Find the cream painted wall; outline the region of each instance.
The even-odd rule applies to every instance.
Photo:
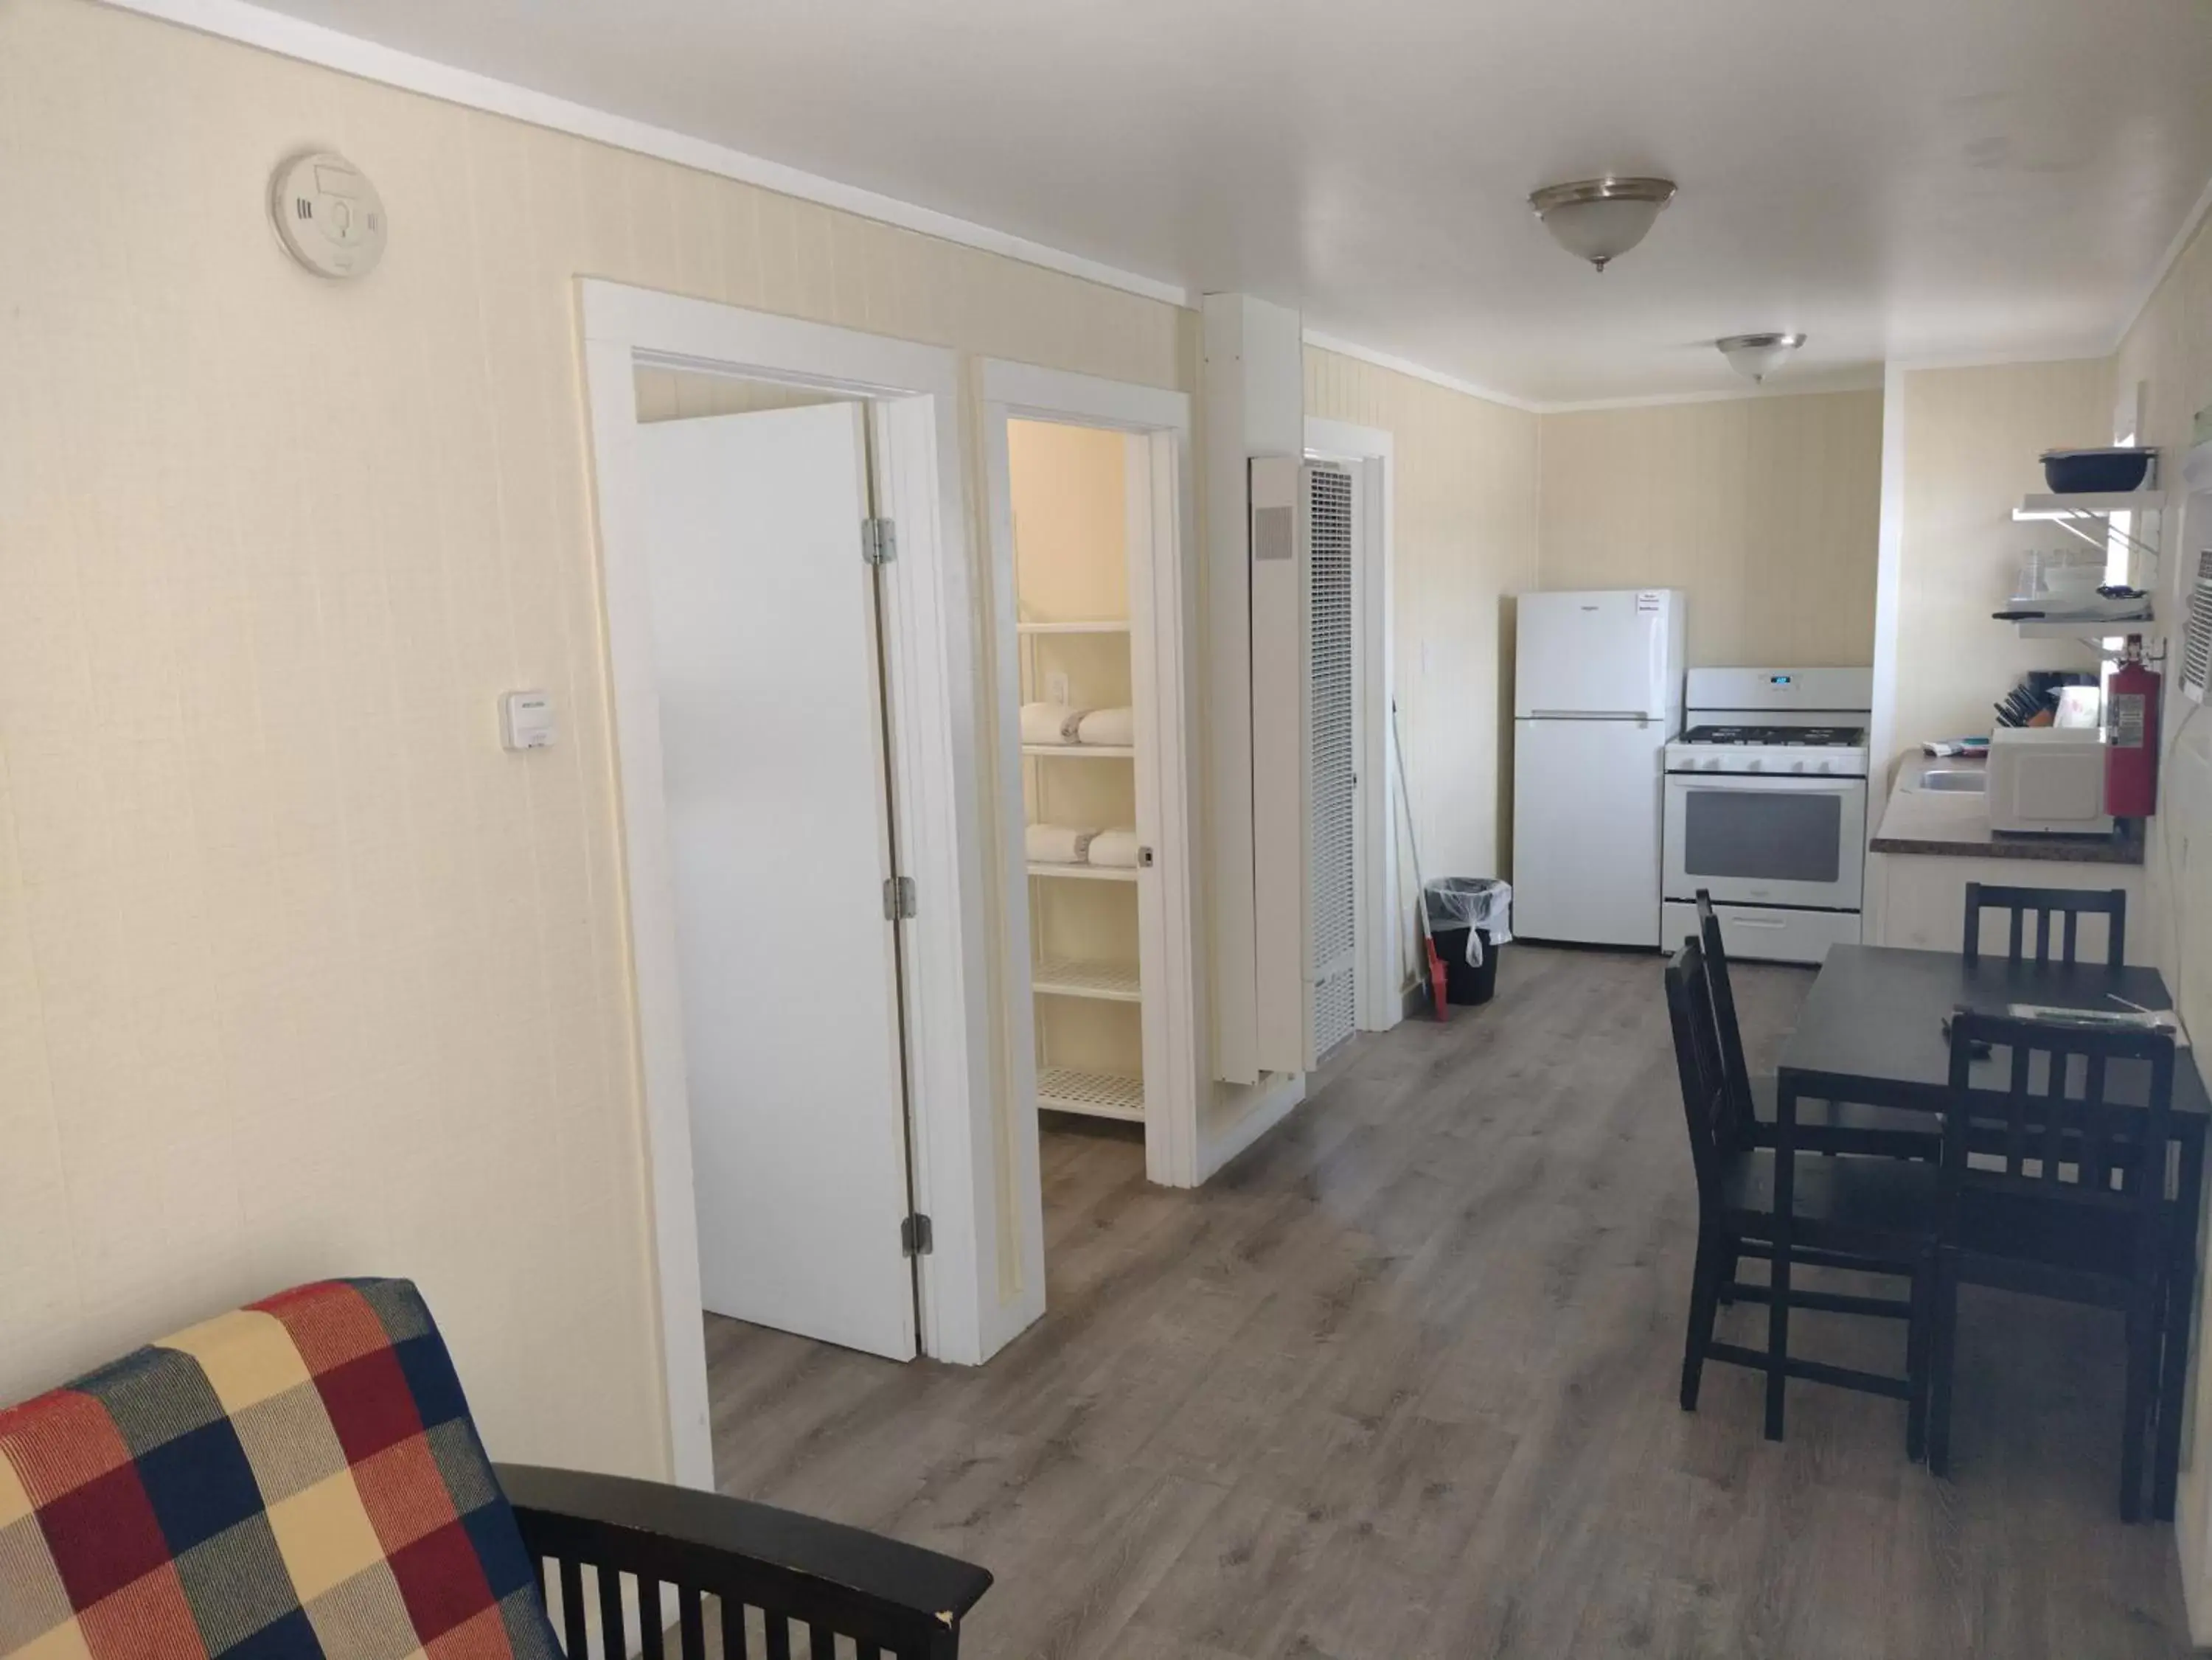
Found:
[[[1540,424],[1540,585],[1546,590],[1667,586],[1686,590],[1691,664],[1863,665],[1871,663],[1881,485],[1881,393],[1862,391],[1750,397],[1543,416]]]
[[[666,1458],[572,281],[582,273],[1158,386],[1194,385],[1195,318],[1172,307],[709,176],[306,66],[82,0],[10,0],[0,23],[0,1400],[21,1395],[161,1331],[296,1280],[343,1272],[414,1275],[439,1313],[496,1455],[658,1473]],[[394,229],[384,265],[357,287],[325,284],[289,264],[264,223],[264,179],[278,158],[308,142],[340,147],[378,181]],[[497,748],[494,700],[519,685],[550,688],[564,723],[557,748],[519,758]]]
[[[1305,353],[1307,414],[1390,431],[1395,436],[1395,664],[1409,785],[1422,860],[1430,874],[1496,875],[1510,873],[1513,596],[1536,585],[1538,417],[1313,347]]]
[[[1989,732],[1992,706],[2027,669],[2092,667],[2094,655],[2071,641],[2025,640],[1990,615],[2008,597],[2024,552],[2063,545],[2070,538],[2050,525],[2015,524],[2008,515],[2022,494],[2045,488],[2039,457],[2047,447],[2110,442],[2111,368],[2101,359],[1913,372],[1905,374],[1903,520],[1899,560],[1895,747],[1902,754],[1925,740]],[[1895,758],[1875,757],[1876,776]]]
[[[2152,940],[2200,1057],[2212,1034],[2212,835],[2200,854],[2194,843],[2212,827],[2212,718],[2180,697],[2171,661],[2165,678],[2166,744],[2160,786],[2160,813],[2150,822],[2148,856]],[[2162,482],[2178,494],[2183,462],[2191,445],[2194,412],[2212,404],[2212,232],[2201,231],[2166,276],[2122,343],[2112,366],[2112,385],[2125,401],[2139,383],[2148,387],[2143,440],[2161,448]],[[2191,1424],[2187,1441],[2176,1530],[2194,1639],[2212,1646],[2212,1368],[2204,1365],[2204,1298],[2212,1295],[2212,1276],[2201,1276]],[[2169,511],[2165,518],[2158,611],[2169,619],[2180,616],[2179,592],[2192,576],[2196,552],[2212,547],[2212,525]],[[2212,1225],[2200,1223],[2200,1242],[2212,1234]]]
[[[757,380],[698,372],[639,367],[634,373],[638,421],[647,423],[807,406],[840,400],[837,394]]]

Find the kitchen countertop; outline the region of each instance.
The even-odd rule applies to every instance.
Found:
[[[1869,851],[1879,853],[2005,858],[2034,861],[2141,865],[2145,861],[2141,821],[2126,820],[2110,837],[1998,834],[1989,827],[1985,797],[1978,792],[1936,792],[1912,788],[1923,773],[1933,768],[1980,769],[1986,762],[1956,757],[1939,759],[1914,754],[1902,762]]]

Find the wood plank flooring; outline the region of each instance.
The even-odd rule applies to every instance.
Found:
[[[1105,1128],[1047,1135],[1048,1316],[983,1369],[895,1364],[714,1318],[708,1322],[718,1465],[726,1490],[887,1532],[982,1563],[999,1577],[969,1625],[963,1652],[978,1657],[1244,1657],[1669,1656],[2119,1660],[2189,1653],[2171,1530],[2117,1521],[2118,1318],[1969,1288],[1963,1295],[1954,1480],[1939,1484],[1905,1461],[1899,1403],[1796,1384],[1786,1444],[1762,1440],[1756,1378],[1714,1365],[1695,1415],[1674,1404],[1696,1211],[1656,958],[1515,947],[1505,951],[1494,1004],[1358,1042],[1286,1125],[1195,1194],[1148,1187],[1138,1144]],[[1736,983],[1754,1066],[1772,1051],[1811,980],[1803,970],[1743,968]],[[1826,1358],[1894,1368],[1899,1334],[1831,1317],[1802,1317]],[[1759,1310],[1723,1311],[1723,1331],[1755,1342]]]

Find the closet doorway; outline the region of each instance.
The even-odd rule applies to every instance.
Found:
[[[897,1230],[912,1203],[892,790],[888,772],[879,568],[854,555],[862,525],[878,518],[864,402],[721,378],[641,370],[638,457],[645,509],[668,845],[674,889],[704,1311],[903,1360],[916,1354],[916,1283]],[[653,418],[649,405],[662,387],[684,401],[740,411]]]
[[[986,446],[991,497],[999,662],[1002,833],[1009,852],[1003,983],[1016,1114],[1009,1170],[1024,1227],[1021,1283],[1006,1311],[1010,1336],[1044,1308],[1042,1137],[1103,1134],[1129,1142],[1151,1180],[1180,1186],[1196,1182],[1199,1091],[1190,854],[1192,785],[1186,699],[1193,607],[1184,571],[1188,401],[1183,395],[997,362],[985,364]]]
[[[1001,1341],[1010,1236],[988,992],[1001,921],[989,885],[988,750],[979,739],[968,482],[961,453],[961,366],[947,350],[586,278],[579,285],[629,952],[636,1015],[672,1469],[687,1485],[714,1485],[702,1287],[726,1267],[752,1297],[813,1286],[805,1306],[739,1311],[856,1347],[974,1365]],[[694,415],[709,457],[690,482],[698,541],[691,571],[661,512],[675,488],[656,477],[663,435],[641,394],[662,373],[766,386]],[[715,1127],[697,1121],[726,1087],[741,1090],[740,1195],[720,1193]],[[731,1236],[762,1259],[702,1266],[721,1245],[708,1210],[759,1203],[768,1225]],[[717,495],[719,471],[750,479],[740,504]],[[702,930],[684,919],[701,905],[725,924]],[[656,568],[660,542],[679,548],[674,574]],[[580,695],[574,718],[587,730],[600,712]],[[812,1034],[804,1056],[785,1043],[789,1032]]]

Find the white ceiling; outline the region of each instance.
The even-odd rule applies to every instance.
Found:
[[[2203,0],[883,0],[817,5],[711,0],[276,0],[279,11],[883,193],[1197,291],[1240,288],[1302,307],[1308,327],[1541,403],[1741,388],[1708,342],[1726,332],[1796,328],[1811,341],[1778,385],[1863,379],[1882,359],[2100,353],[2109,349],[2212,173],[2212,7]],[[1665,173],[1682,187],[1646,243],[1601,277],[1558,251],[1524,205],[1532,187],[1606,171]]]

